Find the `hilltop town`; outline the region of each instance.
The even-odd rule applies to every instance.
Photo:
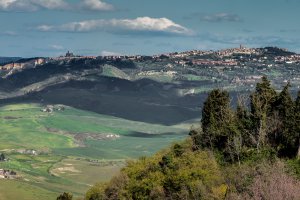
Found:
[[[286,49],[276,47],[256,48],[245,48],[241,44],[239,48],[234,48],[214,51],[210,50],[209,51],[195,50],[180,52],[168,53],[150,56],[134,55],[121,55],[99,56],[84,56],[76,55],[69,51],[63,56],[55,57],[36,58],[20,59],[14,62],[9,62],[1,66],[0,65],[0,70],[4,70],[19,69],[31,66],[33,67],[47,63],[51,62],[60,61],[67,61],[75,59],[94,59],[111,61],[124,60],[128,60],[133,61],[140,62],[148,60],[159,61],[166,59],[170,59],[171,63],[175,63],[184,66],[192,64],[198,66],[202,65],[205,66],[236,66],[241,64],[245,64],[245,62],[254,62],[261,63],[262,66],[272,66],[270,65],[266,65],[267,61],[272,62],[279,64],[299,64],[300,60],[300,54],[290,52]]]

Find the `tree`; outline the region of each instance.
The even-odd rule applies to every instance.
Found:
[[[243,139],[240,131],[238,127],[238,120],[234,112],[230,107],[230,101],[228,92],[217,89],[210,92],[206,101],[205,101],[202,113],[202,121],[203,132],[199,132],[198,138],[192,138],[195,140],[200,141],[201,147],[209,148],[213,150],[217,150],[222,153],[223,157],[227,161],[231,160],[232,162],[236,160],[240,161],[240,156],[243,144]],[[190,132],[190,135],[194,135],[194,133]]]
[[[253,154],[254,146],[257,150],[256,152],[262,155],[266,153],[271,156],[276,154],[281,157],[295,157],[296,153],[300,159],[300,91],[295,102],[294,102],[289,90],[290,84],[288,83],[279,94],[272,88],[269,80],[265,77],[258,83],[256,89],[250,96],[250,112],[246,105],[247,100],[239,96],[237,108],[235,112],[230,108],[230,102],[228,92],[217,89],[210,92],[206,100],[202,111],[201,128],[197,129],[192,129],[189,134],[193,142],[192,149],[195,151],[201,149],[208,148],[221,154],[225,162],[233,162],[237,161],[240,163],[241,157]]]
[[[4,154],[2,152],[0,155],[0,161],[4,161],[6,159]]]
[[[253,131],[252,126],[253,128],[251,117],[251,115],[247,108],[246,104],[247,102],[247,97],[245,96],[238,96],[237,108],[236,111],[237,125],[243,139],[243,142],[245,146],[251,147],[255,142],[255,138],[253,138]]]
[[[67,192],[64,192],[64,193],[58,196],[57,199],[58,200],[72,200],[73,199],[73,195]]]
[[[105,192],[106,186],[107,188],[107,184],[101,183],[97,183],[87,191],[85,197],[86,200],[102,200],[106,199]]]
[[[216,90],[211,91],[207,99],[204,103],[204,106],[202,112],[202,117],[201,121],[204,134],[205,138],[204,140],[208,142],[207,147],[213,148],[224,149],[226,144],[228,130],[227,129],[230,119],[231,114],[229,94],[228,92],[218,89],[214,89]]]
[[[294,122],[295,132],[295,146],[298,147],[297,152],[297,158],[300,159],[300,92],[299,90],[295,103],[295,118]]]
[[[277,131],[276,129],[272,135],[271,135],[279,153],[280,154],[284,156],[294,156],[295,154],[295,148],[296,150],[295,141],[297,132],[295,129],[295,104],[293,100],[289,91],[290,86],[289,82],[283,89],[279,95],[274,103],[273,110],[273,115],[271,116],[275,116],[277,123],[275,124],[270,124],[273,126],[277,127]]]
[[[272,111],[272,106],[275,101],[277,96],[276,92],[271,86],[270,82],[266,77],[262,77],[261,83],[257,83],[256,90],[250,96],[251,115],[254,132],[254,136],[256,139],[256,146],[258,151],[260,150],[261,146],[262,146],[266,145],[267,135],[267,117]]]

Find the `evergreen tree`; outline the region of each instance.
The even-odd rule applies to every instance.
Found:
[[[300,91],[295,102],[294,102],[289,90],[290,86],[289,82],[278,95],[272,87],[270,83],[264,76],[261,82],[257,84],[256,90],[250,95],[250,104],[251,108],[250,112],[245,105],[245,99],[243,104],[240,100],[235,113],[230,107],[230,101],[228,92],[217,89],[210,92],[207,99],[204,103],[201,122],[202,127],[198,130],[194,129],[190,130],[190,135],[193,142],[193,150],[197,150],[203,148],[209,148],[220,153],[223,157],[225,162],[231,162],[240,161],[241,156],[251,155],[253,147],[257,148],[257,153],[266,153],[271,156],[276,154],[283,157],[293,157],[297,154],[300,158]]]
[[[275,144],[277,145],[277,151],[281,154],[285,156],[294,156],[295,154],[295,141],[296,132],[295,127],[295,105],[289,91],[290,86],[289,82],[283,89],[279,95],[273,107],[273,117],[277,115],[279,117],[274,117],[278,119],[279,120],[273,120],[277,123],[271,124],[270,123],[269,127],[273,126],[277,127],[277,130],[271,135]]]
[[[2,152],[0,155],[0,161],[4,161],[5,160],[5,156]]]
[[[270,82],[266,77],[262,77],[261,83],[257,83],[257,84],[255,92],[251,94],[250,99],[251,111],[252,123],[253,127],[252,128],[254,131],[254,137],[256,141],[256,146],[258,150],[263,146],[267,144],[267,116],[271,114],[272,110],[272,106],[274,103],[276,99],[276,92],[271,86]]]
[[[295,103],[295,109],[294,114],[295,112],[294,121],[295,134],[294,138],[295,136],[294,142],[295,140],[295,146],[297,150],[297,158],[300,159],[300,92],[299,90]]]
[[[226,144],[227,137],[228,132],[227,128],[229,123],[231,114],[230,105],[229,93],[225,91],[218,89],[214,89],[216,90],[211,91],[207,99],[204,104],[202,112],[202,117],[201,121],[205,138],[204,137],[204,141],[208,141],[207,146],[213,148],[224,149]]]
[[[249,147],[253,145],[253,141],[251,137],[252,133],[252,123],[251,116],[245,105],[245,100],[243,100],[241,96],[240,98],[239,96],[238,101],[236,112],[235,114],[237,119],[237,126],[239,130],[241,132],[241,136],[243,137],[244,146],[245,145]]]
[[[237,124],[238,120],[234,113],[230,107],[230,100],[228,92],[217,89],[212,91],[208,96],[207,100],[205,101],[202,113],[202,121],[203,132],[199,132],[198,138],[193,139],[201,142],[201,147],[207,147],[211,149],[215,149],[222,153],[223,156],[226,161],[231,161],[240,160],[240,156],[243,143],[243,139],[238,128]]]

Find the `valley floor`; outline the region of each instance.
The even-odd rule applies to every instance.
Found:
[[[13,180],[3,179],[0,180],[0,199],[53,199],[63,192],[68,191],[72,193],[76,196],[82,196],[89,187],[97,182],[107,181],[123,167],[128,159],[135,159],[141,156],[151,155],[158,150],[169,145],[174,141],[184,139],[191,123],[186,123],[170,126],[133,121],[123,119],[94,113],[76,109],[62,105],[53,105],[47,106],[36,104],[15,104],[13,105],[7,105],[0,108],[0,153],[4,153],[8,160],[0,163],[0,169],[12,170],[16,172],[19,177]]]

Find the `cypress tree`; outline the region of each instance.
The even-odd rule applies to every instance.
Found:
[[[272,110],[272,106],[274,103],[276,99],[276,92],[271,86],[270,82],[266,77],[262,77],[261,83],[257,83],[257,84],[255,92],[251,94],[250,99],[251,111],[251,115],[253,127],[252,128],[254,131],[254,138],[256,138],[256,145],[258,150],[263,146],[267,144],[267,116],[271,114]]]
[[[274,113],[278,115],[278,120],[280,120],[276,123],[279,129],[275,131],[275,135],[273,132],[273,136],[276,146],[277,144],[277,149],[281,155],[286,156],[294,156],[295,148],[295,136],[296,132],[295,127],[295,105],[291,95],[289,91],[290,86],[289,82],[283,89],[279,95],[273,107],[273,115],[274,117]],[[271,126],[275,126],[272,123]]]
[[[249,146],[249,147],[252,146],[252,140],[250,136],[252,132],[252,123],[250,114],[245,105],[242,104],[242,102],[238,101],[237,109],[236,110],[236,114],[237,126],[241,134],[243,139],[244,145]]]
[[[204,104],[202,112],[202,117],[201,121],[203,129],[204,135],[209,138],[205,140],[210,142],[206,145],[212,147],[210,148],[215,148],[224,149],[227,137],[227,126],[230,120],[230,113],[231,115],[230,104],[229,93],[225,91],[218,89],[214,89],[216,90],[211,91],[207,99]]]
[[[297,150],[296,149],[297,158],[300,159],[300,92],[299,90],[295,103],[295,111],[294,109],[295,116],[294,120],[295,136],[295,146]]]

